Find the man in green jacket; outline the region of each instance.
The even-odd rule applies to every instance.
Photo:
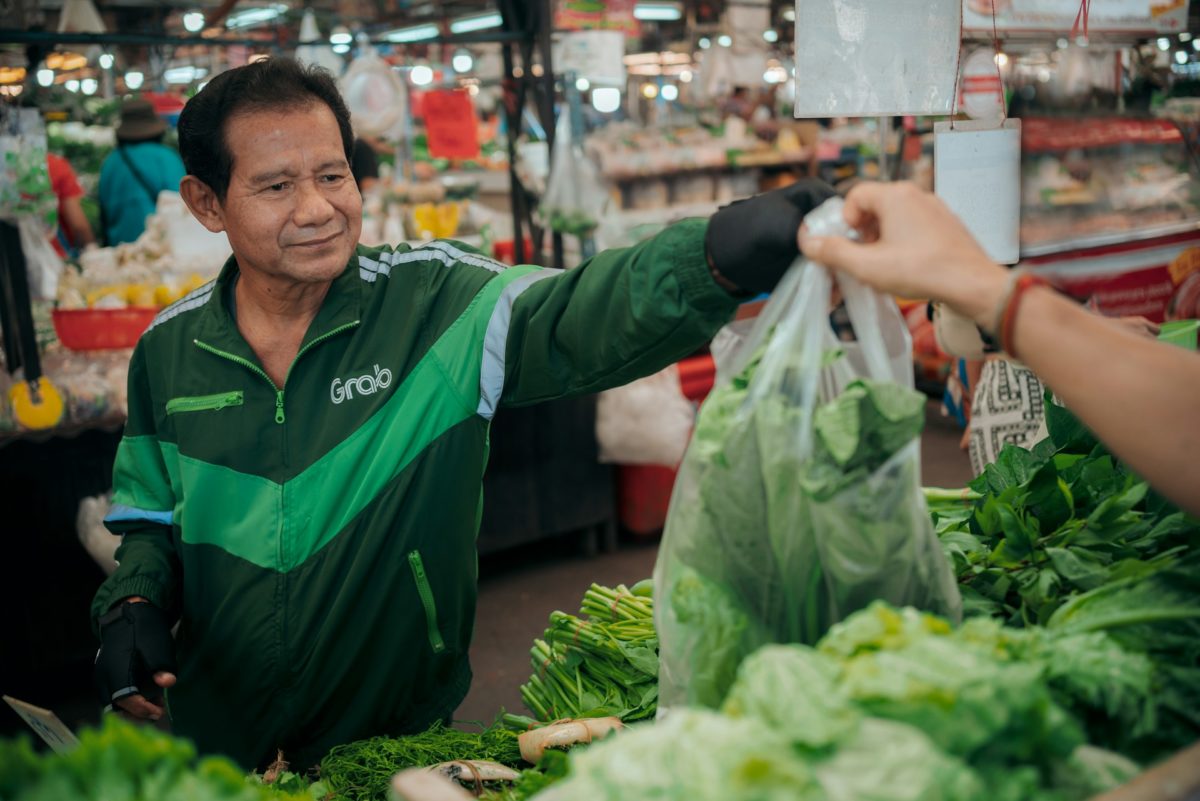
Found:
[[[456,242],[436,241],[415,249],[358,247],[362,202],[349,168],[353,141],[348,112],[328,74],[274,58],[219,75],[189,102],[180,119],[180,147],[188,172],[180,190],[192,213],[212,232],[226,232],[234,254],[217,279],[164,310],[139,342],[130,364],[128,421],[115,466],[110,530],[123,535],[118,568],[96,595],[92,612],[102,639],[96,671],[105,702],[141,718],[158,718],[167,706],[175,731],[193,739],[201,751],[226,753],[248,768],[264,764],[281,748],[296,765],[312,765],[333,745],[373,735],[412,733],[452,715],[472,679],[467,657],[476,603],[476,550],[490,422],[498,408],[602,390],[658,370],[707,341],[746,293],[771,289],[798,252],[796,236],[804,214],[831,193],[816,183],[762,196],[725,208],[710,220],[683,221],[635,248],[604,252],[572,271],[504,266]]]

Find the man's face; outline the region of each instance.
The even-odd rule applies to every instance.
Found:
[[[224,135],[233,158],[228,192],[217,213],[241,268],[301,283],[324,283],[340,275],[353,253],[361,231],[361,196],[347,164],[337,120],[326,104],[315,102],[307,107],[284,111],[272,110],[245,112],[227,121]]]

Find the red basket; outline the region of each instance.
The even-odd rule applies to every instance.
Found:
[[[127,348],[133,347],[161,309],[151,307],[129,307],[120,309],[76,309],[66,310],[56,309],[52,311],[52,319],[59,341],[68,349],[82,351]]]

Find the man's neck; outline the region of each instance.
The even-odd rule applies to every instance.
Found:
[[[234,288],[235,312],[237,328],[249,345],[276,386],[282,388],[290,365],[296,357],[307,330],[320,309],[331,283],[316,284],[285,281],[250,271],[242,271]]]

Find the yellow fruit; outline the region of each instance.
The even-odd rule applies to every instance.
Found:
[[[175,290],[171,287],[164,284],[160,284],[154,288],[154,305],[160,307],[164,307],[174,302],[178,296]]]
[[[131,306],[146,307],[155,305],[155,293],[153,289],[147,285],[143,284],[130,284],[125,289],[125,300]]]

